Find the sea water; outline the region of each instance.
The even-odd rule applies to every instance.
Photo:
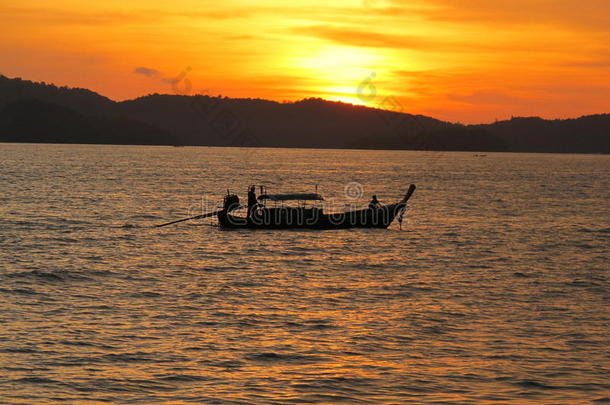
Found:
[[[189,403],[235,404],[332,403],[385,404],[416,403],[488,403],[569,404],[610,402],[609,324],[610,156],[386,151],[9,144],[0,144],[0,404]],[[327,212],[365,206],[374,193],[384,204],[400,200],[411,182],[418,187],[410,201],[404,221],[385,230],[292,231],[223,231],[200,219],[156,229],[153,225],[217,209],[228,189],[245,199],[248,186],[264,184],[269,192],[320,192]]]

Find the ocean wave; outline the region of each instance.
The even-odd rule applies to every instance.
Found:
[[[91,281],[92,279],[86,275],[74,272],[64,271],[54,271],[32,270],[30,271],[16,272],[3,274],[6,277],[16,279],[31,279],[42,280],[48,282],[84,281]]]
[[[29,376],[31,377],[25,377],[14,380],[13,379],[13,383],[24,384],[22,383],[31,384],[57,384],[61,383],[59,381],[47,378],[41,377]]]
[[[610,234],[610,228],[580,228],[576,231],[584,233],[603,234]]]
[[[170,374],[166,375],[157,377],[157,379],[161,381],[178,382],[193,382],[210,381],[214,381],[219,379],[213,377],[187,374]]]
[[[271,363],[275,362],[282,363],[307,364],[330,361],[330,358],[317,355],[308,355],[292,353],[260,352],[258,353],[252,353],[245,356],[247,360],[258,362],[267,362]]]
[[[533,389],[550,390],[554,390],[562,388],[560,387],[552,386],[538,381],[532,380],[524,380],[513,383],[512,384],[523,388]]]

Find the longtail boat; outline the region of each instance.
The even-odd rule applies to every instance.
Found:
[[[374,228],[386,229],[396,218],[401,222],[406,208],[407,202],[415,190],[415,185],[410,185],[409,189],[401,200],[393,204],[371,206],[365,209],[354,210],[345,212],[326,214],[323,209],[315,206],[309,207],[304,205],[295,207],[282,205],[286,202],[290,201],[311,202],[324,201],[323,197],[317,193],[305,194],[263,194],[258,197],[255,204],[249,201],[247,214],[239,215],[232,213],[241,207],[238,195],[228,193],[224,199],[223,209],[216,212],[220,228],[228,229],[321,229]],[[262,204],[268,202],[281,202],[281,206],[268,207]]]

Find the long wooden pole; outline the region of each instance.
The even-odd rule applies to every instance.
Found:
[[[162,224],[156,225],[154,226],[158,227],[162,227],[182,222],[190,220],[199,219],[208,217],[216,215],[224,210],[220,210],[218,211],[217,211],[205,214],[195,216],[178,220]]]

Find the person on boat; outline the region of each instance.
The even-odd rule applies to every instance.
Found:
[[[224,199],[224,210],[229,211],[235,210],[235,209],[239,208],[240,203],[239,196],[235,195],[228,194]]]
[[[258,205],[255,190],[255,186],[253,185],[249,188],[248,195],[248,216],[250,217]]]
[[[376,195],[374,195],[373,194],[372,199],[369,203],[369,209],[374,209],[379,207],[380,206],[380,202],[378,200]]]

